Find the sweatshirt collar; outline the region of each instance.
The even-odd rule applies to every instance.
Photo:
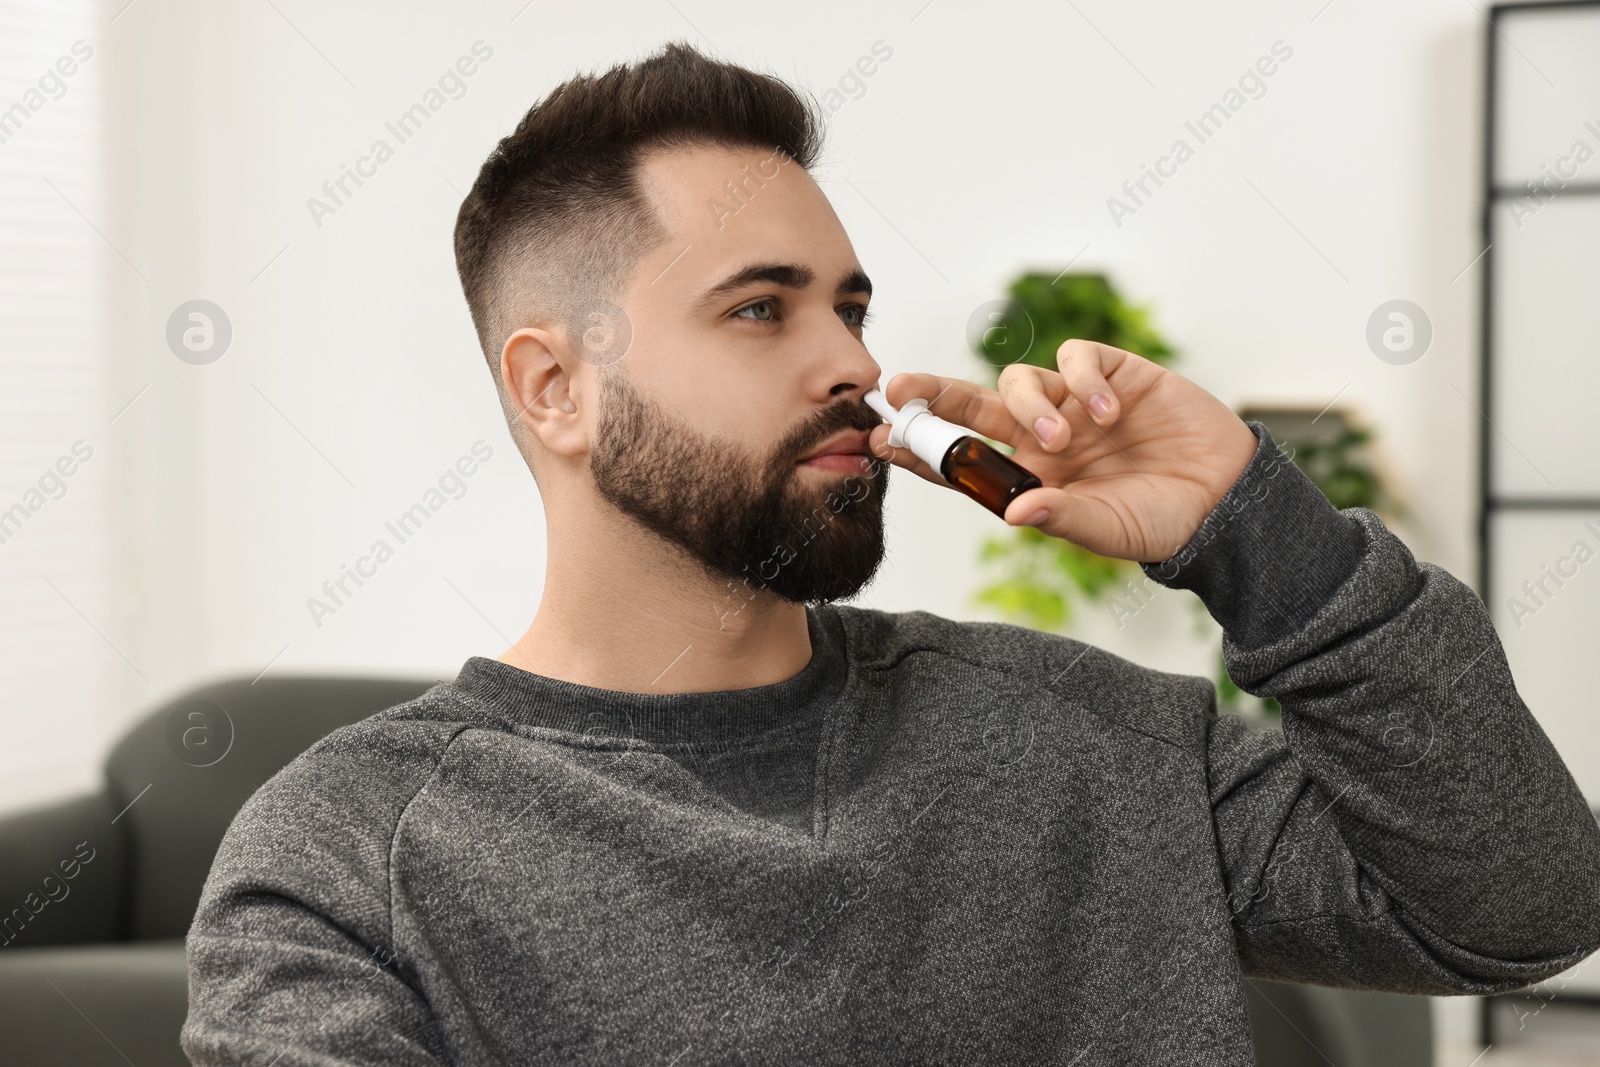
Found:
[[[813,657],[798,674],[778,682],[751,688],[688,693],[634,693],[598,688],[541,675],[484,656],[469,657],[451,686],[499,714],[526,725],[577,734],[620,737],[648,743],[714,743],[750,738],[768,731],[820,718],[841,693],[847,672],[846,645],[842,620],[830,606],[805,606]]]

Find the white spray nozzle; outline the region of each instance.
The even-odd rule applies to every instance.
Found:
[[[953,444],[965,437],[976,436],[972,431],[934,415],[928,409],[928,402],[921,397],[914,398],[897,410],[887,400],[881,390],[875,388],[865,393],[863,399],[891,424],[888,443],[891,448],[906,447],[935,470],[940,470],[944,458]]]
[[[890,405],[882,391],[876,387],[864,393],[864,400],[879,414],[885,419],[891,422],[897,417],[898,413],[894,407]]]

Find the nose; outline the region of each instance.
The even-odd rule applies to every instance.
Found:
[[[836,399],[848,395],[861,402],[864,393],[878,385],[882,370],[860,341],[850,334],[839,347],[837,352],[828,362],[828,399]]]

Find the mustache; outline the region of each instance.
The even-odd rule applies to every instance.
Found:
[[[825,440],[842,430],[849,429],[869,431],[886,421],[862,399],[844,399],[822,410],[787,434],[776,450],[775,466],[781,469],[790,466]]]

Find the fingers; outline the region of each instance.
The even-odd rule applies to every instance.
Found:
[[[885,422],[874,429],[869,433],[868,444],[870,453],[878,460],[895,464],[937,484],[948,485],[945,479],[914,454],[908,447],[895,448],[888,445],[889,427]]]
[[[916,396],[929,400],[929,410],[939,417],[972,430],[981,436],[1014,446],[1023,429],[997,393],[968,381],[929,374],[908,372],[894,375],[884,389],[884,395],[897,409]]]
[[[1101,554],[1116,556],[1118,546],[1124,537],[1119,518],[1111,507],[1102,501],[1077,494],[1071,489],[1043,487],[1021,494],[1007,508],[1004,521],[1013,526],[1032,525],[1051,536],[1074,542]]]
[[[1062,413],[1061,406],[1067,397],[1067,389],[1063,375],[1030,365],[1012,364],[1002,369],[998,383],[999,394],[1016,423],[1027,430],[1038,443],[1048,451],[1058,451],[1067,444],[1072,434],[1071,426]]]
[[[1117,396],[1106,379],[1134,354],[1102,343],[1081,339],[1069,339],[1058,349],[1057,362],[1068,394],[1098,427],[1107,428],[1116,422],[1121,410]]]
[[[1107,378],[1135,354],[1086,339],[1069,339],[1057,351],[1058,372],[1025,364],[1011,364],[1002,369],[995,392],[964,380],[923,373],[900,373],[891,378],[883,392],[896,408],[914,397],[927,398],[931,412],[988,438],[1015,447],[1027,436],[1049,452],[1059,452],[1072,437],[1070,412],[1105,430],[1121,417],[1121,403]]]
[[[1057,350],[1059,373],[1024,364],[1011,364],[1002,370],[998,384],[1000,395],[1018,423],[1027,428],[1045,451],[1058,452],[1072,439],[1072,420],[1067,416],[1073,412],[1103,430],[1112,426],[1121,414],[1121,404],[1107,377],[1133,354],[1107,345],[1082,339],[1070,339]]]

